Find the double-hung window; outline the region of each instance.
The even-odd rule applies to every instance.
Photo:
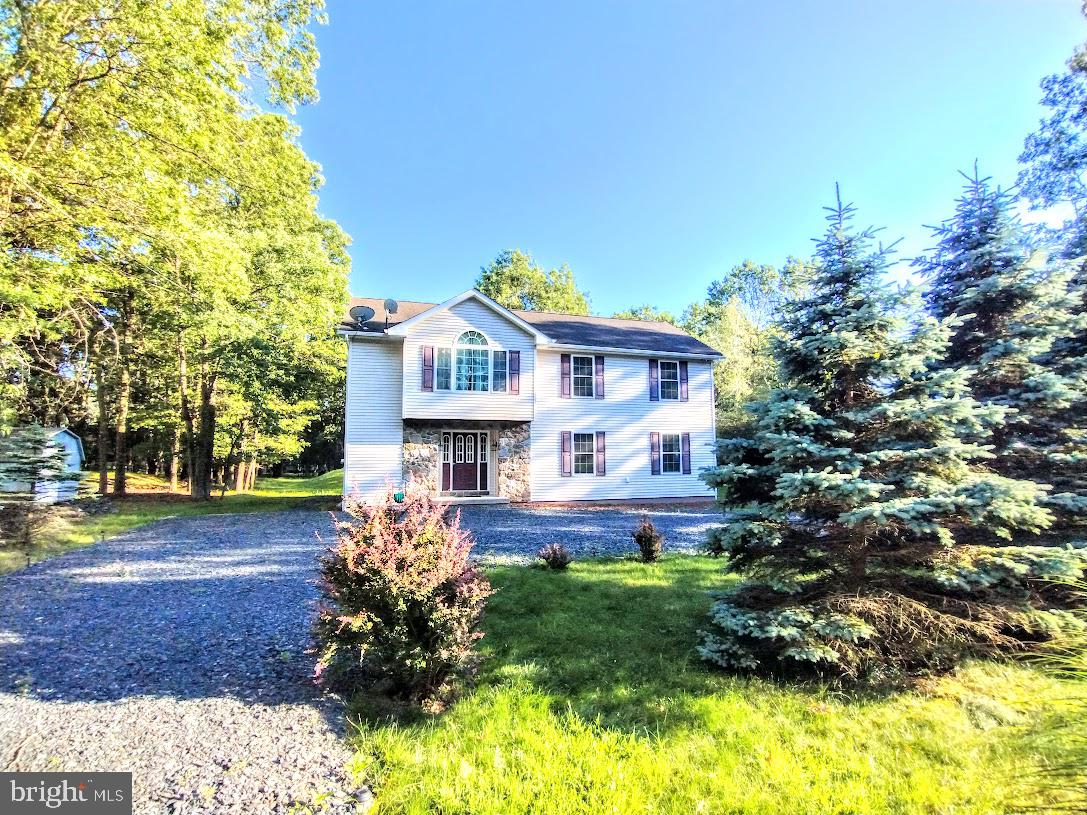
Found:
[[[492,376],[492,390],[495,392],[505,392],[507,389],[507,351],[495,350],[493,353]]]
[[[680,396],[680,386],[679,363],[675,361],[660,360],[659,364],[660,378],[660,398],[663,400],[679,400]]]
[[[584,397],[593,398],[595,394],[594,387],[594,358],[590,356],[583,356],[573,355],[572,360],[572,376],[573,396],[578,397]]]
[[[595,474],[595,456],[594,433],[573,433],[573,474]]]
[[[435,390],[450,390],[452,381],[451,350],[446,347],[440,347],[436,349],[436,362],[435,385]]]
[[[660,438],[661,450],[661,472],[666,473],[680,473],[682,469],[681,458],[682,451],[680,434],[661,434]]]

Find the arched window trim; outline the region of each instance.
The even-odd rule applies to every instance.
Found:
[[[486,336],[478,330],[471,329],[463,332],[459,335],[454,343],[455,347],[474,347],[489,346],[490,344]],[[475,336],[467,340],[470,334]],[[474,341],[477,336],[479,341]]]

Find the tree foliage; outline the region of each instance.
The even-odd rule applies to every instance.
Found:
[[[978,438],[1004,421],[1005,408],[975,400],[969,393],[969,369],[938,365],[961,318],[925,318],[910,328],[903,318],[910,308],[908,293],[885,289],[886,249],[874,245],[873,231],[851,228],[852,209],[839,203],[830,209],[828,230],[818,244],[814,279],[806,296],[788,305],[775,348],[786,384],[757,405],[754,436],[722,442],[723,465],[705,472],[708,484],[722,489],[730,523],[711,534],[710,549],[746,575],[746,582],[714,604],[700,650],[703,657],[722,666],[748,670],[824,671],[853,677],[951,666],[965,655],[1014,648],[1020,636],[1038,637],[1061,623],[1031,579],[1078,575],[1083,562],[1075,551],[1011,544],[1011,535],[1047,528],[1052,516],[1039,502],[1044,493],[1036,484],[998,476],[978,466],[993,455]],[[966,529],[988,530],[986,545],[965,544],[959,536]]]
[[[315,211],[319,172],[298,147],[298,129],[285,117],[257,105],[286,108],[315,99],[316,48],[308,26],[321,9],[318,0],[182,0],[151,11],[142,1],[45,3],[0,0],[0,76],[0,257],[0,364],[4,371],[1,425],[29,418],[98,426],[98,448],[113,447],[116,491],[124,493],[124,473],[135,452],[184,462],[195,497],[209,496],[213,470],[234,463],[219,456],[223,433],[246,436],[255,451],[259,433],[297,435],[316,376],[327,376],[331,345],[331,328],[346,297],[346,236]],[[218,413],[239,418],[231,428],[220,427]],[[263,365],[284,366],[272,376],[261,376]]]
[[[1069,286],[1072,274],[1069,264],[1055,260],[1048,261],[1030,245],[1029,235],[1012,211],[1013,198],[978,175],[976,169],[968,181],[953,218],[936,230],[939,243],[930,256],[917,261],[930,283],[925,297],[929,311],[939,319],[958,318],[941,365],[950,368],[968,366],[971,372],[970,387],[975,399],[1007,409],[1006,419],[992,432],[995,456],[989,467],[1005,475],[1058,486],[1047,502],[1068,511],[1087,511],[1087,427],[1074,421],[1087,397],[1087,382],[1068,368],[1087,369],[1087,347],[1076,347],[1066,342],[1083,331],[1087,315],[1081,311]]]
[[[612,315],[613,318],[637,320],[652,322],[662,322],[677,326],[679,325],[679,320],[670,312],[661,310],[654,306],[647,304],[642,305],[617,312]]]
[[[590,314],[590,305],[588,296],[578,289],[572,272],[566,265],[547,271],[535,263],[530,255],[516,249],[503,251],[489,264],[481,269],[480,274],[475,283],[475,288],[506,308],[523,310],[544,311],[580,315]]]

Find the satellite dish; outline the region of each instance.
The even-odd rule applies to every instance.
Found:
[[[389,314],[396,314],[398,310],[398,304],[395,300],[391,299],[387,299],[384,301],[384,305],[385,311]]]
[[[349,313],[352,319],[357,323],[362,324],[367,322],[373,318],[376,312],[373,308],[366,306],[355,306],[350,309]]]

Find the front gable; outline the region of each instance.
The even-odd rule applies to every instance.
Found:
[[[390,328],[387,333],[392,336],[402,336],[406,337],[424,330],[423,326],[445,319],[462,319],[467,326],[466,330],[473,328],[472,324],[497,326],[500,321],[514,327],[531,338],[535,342],[548,342],[547,336],[513,312],[505,308],[479,291],[473,289],[465,292]]]
[[[534,398],[535,349],[539,333],[510,312],[476,292],[436,307],[390,329],[389,334],[403,336],[403,418],[426,419],[446,419],[462,418],[524,421],[532,419]],[[482,335],[483,343],[477,347],[489,355],[495,352],[517,352],[519,365],[517,393],[508,388],[504,392],[459,390],[454,386],[442,390],[436,381],[436,362],[443,351],[455,369],[457,343],[467,331]]]

